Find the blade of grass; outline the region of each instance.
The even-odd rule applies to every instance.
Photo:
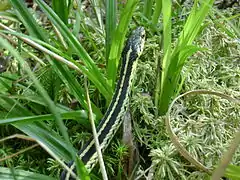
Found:
[[[54,118],[52,114],[46,114],[44,115],[37,115],[31,116],[19,117],[4,119],[0,119],[0,125],[6,124],[23,123],[28,123],[36,121],[53,120],[54,120]],[[86,123],[87,119],[88,121],[88,116],[86,112],[87,111],[72,111],[74,112],[69,111],[71,112],[66,112],[60,113],[61,117],[64,119],[71,119],[76,120],[81,124],[82,124],[89,129],[90,127],[89,123]]]
[[[187,58],[195,52],[196,48],[195,48],[190,51],[186,51],[190,46],[197,35],[201,27],[201,25],[213,3],[213,0],[204,0],[199,7],[196,0],[194,5],[180,35],[176,46],[170,56],[168,54],[164,54],[163,63],[163,67],[161,83],[161,89],[159,102],[159,106],[161,110],[159,114],[163,115],[167,112],[168,106],[170,102],[172,97],[176,95],[178,82],[180,77],[181,70]],[[163,10],[164,8],[164,2],[163,4]],[[167,47],[163,48],[167,50]],[[165,43],[164,41],[164,46],[166,46]]]
[[[93,134],[95,145],[98,157],[99,165],[100,163],[100,168],[102,175],[103,180],[108,180],[108,176],[107,175],[106,170],[103,159],[101,149],[101,147],[99,143],[98,135],[95,124],[93,119],[93,115],[90,100],[88,89],[87,80],[86,76],[84,79],[84,84],[86,92],[87,101],[89,108],[88,107],[89,111],[89,117],[91,124],[91,126]]]
[[[55,178],[48,176],[37,173],[35,173],[27,171],[22,170],[18,170],[11,168],[0,167],[0,179],[5,180],[15,180],[17,177],[17,179],[32,180],[41,180],[45,179],[52,180],[56,180]]]
[[[63,22],[67,25],[68,23],[68,19],[69,11],[68,6],[69,8],[69,4],[71,4],[71,1],[61,0],[52,0],[52,7],[55,12]]]
[[[12,5],[13,6],[18,18],[20,19],[28,30],[31,35],[38,38],[40,37],[46,42],[48,42],[49,37],[42,27],[39,26],[35,20],[33,20],[33,18],[31,14],[29,13],[25,4],[23,1],[19,1],[11,0],[10,1]]]
[[[14,13],[11,12],[7,12],[3,11],[5,12],[0,12],[0,19],[5,19],[15,22],[19,22],[18,18],[17,17]]]
[[[63,161],[68,162],[73,159],[72,156],[72,150],[76,155],[77,150],[71,146],[64,140],[60,137],[58,133],[54,132],[49,126],[42,122],[36,122],[34,123],[28,124],[30,123],[16,123],[12,125],[14,126],[29,136],[33,138],[40,144],[44,144],[50,152],[54,152],[55,156],[56,156],[60,159],[65,160]]]
[[[240,170],[240,166],[237,166],[229,164],[226,169],[226,171],[224,175],[226,177],[231,179],[232,180],[236,180],[240,179],[240,172],[239,174]]]
[[[38,81],[33,73],[30,68],[26,64],[22,58],[16,50],[5,40],[0,37],[0,45],[9,51],[18,61],[22,67],[24,67],[25,72],[29,75],[30,78],[33,82],[40,95],[41,95],[43,99],[48,106],[49,109],[53,115],[57,125],[58,125],[59,128],[62,135],[63,135],[64,139],[67,143],[67,146],[72,156],[73,158],[75,153],[73,150],[71,143],[69,142],[69,138],[65,127],[63,123],[60,115],[56,108],[56,107],[49,97],[46,91],[41,85],[39,81]],[[21,125],[17,127],[22,130],[26,133],[30,130],[27,129],[27,126],[31,126],[31,124],[27,124],[29,125]],[[39,131],[34,131],[34,136],[36,136],[36,132],[37,132],[37,137],[40,138]],[[33,133],[32,136],[30,137],[33,137]],[[47,135],[46,133],[45,136]]]
[[[172,36],[171,35],[171,7],[172,5],[170,0],[163,0],[162,2],[163,8],[162,6],[163,20],[163,46],[164,58],[162,64],[163,72],[162,74],[164,77],[165,69],[169,68],[168,67],[169,61],[170,61],[171,47]]]
[[[42,41],[38,39],[19,33],[16,32],[7,27],[0,23],[0,27],[4,27],[2,28],[9,30],[7,31],[2,31],[2,32],[15,35],[16,36],[25,42],[37,49],[53,57],[57,60],[65,64],[71,68],[79,72],[80,73],[85,72],[85,74],[89,74],[87,70],[78,64],[69,57],[62,52],[57,49],[49,44]],[[85,101],[85,98],[82,87],[75,81],[71,74],[64,70],[60,71],[62,72],[64,78],[62,78],[65,83],[69,88],[71,90],[76,90],[71,93],[76,94],[81,105],[87,110],[87,105]],[[97,105],[92,104],[93,109],[98,118],[101,117],[101,111],[95,106]],[[59,69],[63,69],[59,63],[58,65]],[[41,44],[48,48],[49,49],[47,49],[40,45]],[[64,59],[63,57],[69,58],[67,59],[69,60]],[[36,43],[32,41],[36,41],[38,43]],[[55,54],[54,52],[58,53],[59,54]]]
[[[62,80],[70,90],[71,90],[78,100],[80,102],[84,101],[84,94],[79,91],[81,88],[80,84],[76,81],[75,77],[67,68],[62,66],[59,62],[53,60],[46,56],[46,57],[56,72],[61,78]],[[17,10],[19,15],[21,15],[21,19],[24,19],[23,22],[26,27],[31,35],[37,38],[46,42],[48,42],[48,37],[46,40],[46,36],[43,35],[46,33],[36,32],[38,31],[42,31],[42,30],[38,25],[36,21],[28,10],[26,6],[23,1],[11,1],[12,5],[13,3],[16,11]],[[97,116],[97,119],[101,119],[102,115],[99,109],[93,108],[94,112]],[[92,79],[91,77],[95,78],[102,77],[102,75],[98,76],[94,76],[91,72],[90,74],[93,75],[88,79]],[[36,25],[36,27],[32,27],[27,25],[28,22],[32,22],[30,24]],[[104,93],[102,94],[109,97],[107,98],[111,98],[109,95],[109,93]],[[53,11],[54,10],[51,10],[55,15],[60,22],[62,22]],[[65,25],[64,25],[67,30],[71,34],[70,32]],[[110,89],[105,86],[103,87],[105,87],[111,91],[111,87]],[[102,84],[97,81],[101,86],[104,84]],[[19,3],[23,3],[20,6],[19,5],[18,7]],[[86,69],[87,72],[90,69]]]
[[[79,56],[84,63],[86,67],[85,67],[89,74],[87,74],[89,80],[91,80],[104,97],[105,97],[109,102],[113,93],[112,88],[108,85],[106,80],[103,75],[102,75],[93,61],[86,51],[81,45],[76,38],[69,30],[67,27],[59,18],[50,7],[46,5],[43,1],[37,0],[36,1],[41,8],[46,14],[63,35],[65,39],[69,42],[71,46],[74,50]]]
[[[156,90],[154,91],[157,93],[162,92],[164,76],[166,73],[170,59],[171,51],[171,43],[172,39],[171,30],[171,2],[170,0],[164,1],[166,0],[163,0],[162,3],[163,22],[163,43],[161,43],[160,46],[163,44],[163,48],[164,56],[162,61],[162,65],[159,65],[159,68],[161,68],[161,73],[158,75],[161,76],[157,78]],[[155,99],[154,101],[157,106],[160,100],[159,98],[161,98],[159,94],[155,94]],[[158,114],[157,112],[156,115]]]
[[[102,17],[101,12],[101,1],[97,0],[90,0],[91,5],[92,4],[94,11],[94,12],[96,16],[96,18],[98,22],[98,24],[101,30],[104,30],[103,25]]]
[[[106,48],[106,59],[108,59],[110,51],[112,38],[113,38],[113,34],[116,28],[116,20],[117,8],[117,4],[116,0],[106,0],[106,40],[105,44]]]
[[[145,0],[144,3],[144,9],[143,13],[144,15],[147,19],[151,19],[152,15],[152,8],[154,1],[152,0]]]
[[[162,1],[161,0],[157,0],[155,3],[155,6],[152,18],[152,24],[154,27],[157,26],[158,21],[162,8]]]
[[[108,82],[114,90],[117,73],[117,69],[119,64],[120,56],[121,58],[121,53],[123,46],[125,37],[127,32],[128,26],[132,17],[134,11],[138,2],[138,0],[128,0],[125,7],[121,13],[120,20],[116,30],[113,35],[112,43],[111,48],[109,55],[107,67],[107,72]]]
[[[8,117],[25,116],[29,116],[33,115],[30,111],[16,100],[9,98],[6,96],[1,96],[0,101],[0,105],[1,109],[4,109],[7,113],[6,117],[4,118]]]

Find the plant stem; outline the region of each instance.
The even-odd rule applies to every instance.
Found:
[[[144,5],[144,15],[148,18],[146,19],[150,19],[150,18],[152,14],[152,10],[153,0],[145,0]]]
[[[117,5],[116,0],[106,0],[106,43],[105,41],[106,49],[106,60],[108,60],[108,57],[110,52],[112,37],[114,32],[116,28],[116,13]]]
[[[162,1],[161,0],[157,0],[155,5],[155,9],[153,13],[152,20],[152,25],[155,27],[157,25],[158,21],[162,8]]]
[[[228,150],[223,156],[220,163],[219,164],[219,165],[215,170],[213,173],[212,178],[212,180],[217,180],[221,178],[223,176],[226,169],[228,165],[231,161],[232,158],[240,143],[240,131],[236,133],[235,137],[232,141],[232,142]]]
[[[89,111],[89,117],[92,128],[93,134],[94,139],[97,153],[101,171],[103,179],[104,180],[108,180],[108,179],[104,163],[102,155],[101,148],[99,143],[98,136],[95,125],[93,118],[92,107],[91,109],[91,104],[89,96],[87,81],[86,75],[84,78],[84,86],[85,86],[87,102]]]

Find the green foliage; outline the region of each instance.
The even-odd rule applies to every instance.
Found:
[[[153,26],[157,26],[159,18],[162,8],[162,1],[156,1],[155,5],[155,9],[152,16],[152,24]]]
[[[124,43],[126,33],[127,33],[128,28],[127,28],[130,23],[133,13],[137,5],[138,1],[139,0],[128,0],[126,4],[124,9],[121,12],[119,23],[116,28],[115,32],[112,35],[113,38],[111,43],[112,43],[110,52],[109,57],[107,63],[107,75],[109,84],[113,87],[115,87],[115,82],[117,75],[117,70],[119,63],[120,58]]]
[[[99,91],[109,100],[111,97],[112,93],[111,88],[107,83],[103,76],[99,71],[99,70],[94,63],[94,62],[79,42],[73,35],[69,30],[66,25],[62,23],[62,22],[54,13],[51,8],[47,6],[44,2],[40,1],[37,0],[37,1],[39,5],[45,12],[47,14],[49,18],[55,25],[65,38],[68,43],[69,41],[70,46],[81,59],[86,67],[82,68],[81,67],[80,65],[78,66],[84,74],[86,74],[89,79],[97,86]]]
[[[70,9],[72,2],[71,0],[52,0],[52,7],[55,12],[65,24],[68,24],[68,18]]]
[[[8,0],[1,0],[0,3],[0,8],[1,6],[0,11],[5,11],[11,8],[11,5]]]
[[[0,168],[0,179],[17,179],[34,180],[40,180],[44,179],[55,180],[57,179],[47,176],[36,173],[28,172],[30,171],[17,170],[1,167]]]
[[[155,169],[155,178],[159,178],[163,179],[166,177],[171,180],[175,179],[176,175],[177,177],[181,177],[181,179],[185,179],[183,172],[182,174],[183,168],[181,165],[176,159],[176,152],[173,146],[171,145],[169,146],[165,146],[160,149],[153,149],[150,153],[149,155],[152,157],[152,163]]]
[[[41,8],[45,11],[51,21],[54,23],[61,35],[67,43],[68,49],[67,53],[60,41],[53,40],[51,33],[39,26],[35,18],[26,6],[22,1],[11,1],[15,11],[28,32],[30,36],[19,33],[6,31],[3,33],[10,33],[25,41],[30,43],[34,48],[45,51],[44,57],[45,63],[47,59],[52,67],[52,68],[39,76],[31,71],[29,66],[25,64],[23,60],[20,56],[9,44],[4,41],[1,41],[2,46],[4,44],[5,48],[18,59],[21,66],[21,72],[30,76],[30,77],[23,86],[23,92],[21,96],[15,91],[15,97],[8,98],[5,94],[1,98],[3,110],[9,113],[3,117],[5,118],[1,124],[8,124],[10,123],[22,131],[35,139],[52,155],[60,161],[59,157],[67,161],[73,158],[74,149],[67,145],[68,138],[59,111],[63,111],[62,116],[64,118],[76,119],[79,118],[78,111],[75,112],[67,112],[71,110],[63,106],[59,107],[54,104],[52,100],[56,103],[58,102],[59,91],[64,83],[68,88],[68,93],[72,96],[74,95],[78,100],[82,106],[86,108],[85,96],[80,85],[74,77],[75,74],[70,71],[67,67],[52,59],[47,55],[53,55],[53,52],[61,55],[71,61],[73,53],[77,55],[83,62],[84,66],[74,62],[81,72],[82,72],[93,82],[100,92],[106,99],[109,103],[112,93],[111,85],[109,86],[103,75],[99,70],[94,62],[86,51],[64,23],[67,19],[66,12],[60,13],[58,4],[54,3],[54,9],[58,16],[42,1],[36,1]],[[59,134],[60,133],[53,131],[52,133],[45,121],[55,119],[59,129],[65,140],[64,142]],[[0,84],[5,87],[3,93],[10,89],[11,89],[11,80],[5,80]],[[101,117],[101,112],[93,105],[93,109],[98,119]],[[130,22],[128,17],[122,19],[123,23]],[[122,28],[126,34],[127,29],[122,24]],[[124,36],[120,36],[121,40],[123,45]],[[128,10],[134,10],[129,6],[132,4],[128,5]],[[55,128],[55,124],[50,122],[51,126]],[[31,106],[29,110],[24,106]],[[47,115],[50,111],[53,115]],[[47,48],[53,51],[52,52],[45,49]],[[54,46],[60,47],[57,49],[52,46]],[[86,125],[85,120],[82,125]],[[33,82],[35,86],[31,86]],[[53,89],[51,86],[55,85]],[[73,115],[68,116],[69,113]],[[45,115],[39,115],[43,113]],[[61,147],[63,145],[66,147]],[[22,82],[17,83],[21,84]]]
[[[117,1],[115,0],[107,0],[106,3],[106,44],[106,59],[108,59],[111,47],[111,44],[113,38],[114,40],[113,36],[116,29],[117,13]]]
[[[93,110],[97,124],[111,99],[115,86],[123,45],[129,30],[139,25],[144,26],[147,32],[147,39],[143,54],[140,59],[131,98],[131,104],[135,139],[140,151],[140,162],[136,172],[138,178],[144,177],[167,179],[208,179],[209,175],[191,167],[189,163],[180,156],[169,140],[163,120],[165,114],[172,99],[180,93],[194,89],[209,89],[222,91],[239,97],[239,72],[239,23],[236,19],[239,15],[232,16],[229,11],[221,14],[211,9],[213,0],[195,1],[192,7],[188,5],[181,6],[169,0],[165,1],[147,1],[129,0],[125,3],[117,1],[91,1],[89,5],[79,1],[53,1],[52,9],[41,0],[36,0],[36,4],[41,10],[29,8],[21,1],[10,1],[13,9],[7,12],[1,12],[1,32],[0,44],[4,49],[4,53],[17,61],[16,69],[12,70],[12,60],[7,66],[6,71],[0,75],[0,127],[1,137],[22,132],[33,138],[49,155],[45,154],[39,168],[34,162],[35,151],[18,156],[1,163],[9,168],[0,168],[0,179],[6,178],[14,179],[14,174],[22,178],[35,177],[39,179],[59,178],[63,161],[74,159],[81,174],[85,174],[86,179],[100,177],[98,168],[94,169],[92,174],[88,175],[83,165],[75,156],[77,150],[83,146],[89,136],[88,110],[84,89],[82,85],[84,75],[91,81],[89,88]],[[184,99],[177,104],[173,112],[173,125],[183,145],[194,156],[210,167],[215,166],[238,126],[239,107],[232,107],[218,99],[210,99],[203,97],[193,97]],[[104,156],[109,177],[120,179],[128,176],[124,169],[127,147],[115,140]],[[14,141],[7,141],[0,150],[0,154],[4,157],[17,151],[13,148]],[[238,178],[239,172],[238,166],[229,165],[225,175],[230,178]],[[239,165],[239,151],[233,158],[232,163]],[[7,34],[12,46],[3,39]],[[20,141],[20,149],[25,148],[24,141]],[[27,171],[30,165],[32,173]],[[4,28],[3,23],[11,29]]]
[[[144,9],[143,13],[146,18],[149,19],[151,18],[152,14],[152,10],[153,2],[155,1],[151,0],[145,0],[144,3]]]
[[[236,180],[240,178],[239,169],[240,171],[240,166],[228,165],[227,169],[226,167],[226,171],[225,175],[226,177],[231,179],[232,180]]]
[[[175,47],[173,51],[171,51],[171,12],[170,7],[171,9],[170,1],[164,1],[162,5],[163,5],[163,36],[164,38],[163,43],[163,47],[164,55],[162,63],[161,83],[160,87],[159,108],[160,114],[163,115],[166,113],[167,109],[172,97],[176,96],[177,88],[182,68],[184,64],[188,57],[195,53],[199,48],[192,45],[193,40],[198,34],[202,23],[209,11],[214,1],[210,0],[211,1],[202,1],[199,7],[196,0],[181,33],[178,39]]]

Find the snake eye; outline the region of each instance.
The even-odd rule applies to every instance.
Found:
[[[145,34],[143,34],[142,33],[141,38],[145,38]]]

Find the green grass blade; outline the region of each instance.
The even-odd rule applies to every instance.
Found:
[[[107,82],[103,75],[102,75],[97,67],[91,58],[86,51],[81,45],[76,38],[70,31],[67,27],[61,20],[54,12],[51,8],[46,5],[43,1],[37,0],[36,1],[41,8],[55,25],[62,34],[66,41],[68,41],[71,46],[84,63],[86,67],[86,71],[90,72],[87,74],[88,79],[92,81],[104,97],[105,97],[109,102],[113,93],[112,89]]]
[[[60,131],[68,145],[67,146],[72,155],[73,158],[74,156],[74,152],[70,142],[69,141],[68,135],[66,131],[66,129],[63,123],[60,115],[56,108],[56,107],[49,97],[46,91],[41,85],[39,81],[38,81],[33,73],[29,67],[24,62],[24,61],[17,51],[5,40],[0,37],[0,45],[6,49],[8,49],[11,54],[16,58],[22,67],[26,67],[24,69],[27,74],[28,74],[30,78],[33,82],[40,95],[41,95],[43,99],[48,106],[49,109],[53,115],[55,120],[56,120],[56,124],[57,124],[60,130]],[[31,124],[27,125],[21,126],[21,130],[23,130],[23,132],[28,133],[26,132],[31,130],[27,128],[27,126],[31,126]],[[40,137],[41,138],[38,131],[32,131],[35,132],[31,134],[31,137],[33,137],[33,135],[39,138]]]
[[[152,24],[155,28],[157,25],[158,21],[162,8],[162,1],[161,0],[157,0],[155,3],[155,6],[152,18]]]
[[[172,5],[170,0],[163,0],[162,2],[163,8],[162,6],[163,20],[163,46],[164,58],[162,64],[162,68],[167,70],[170,59],[171,49],[171,43],[172,39],[171,34],[171,5]],[[164,70],[163,73],[165,72]]]
[[[116,0],[106,0],[106,31],[106,59],[108,59],[110,51],[112,38],[113,38],[113,34],[116,28],[116,20],[117,8],[117,4]]]
[[[107,71],[108,81],[111,86],[111,87],[115,87],[115,83],[117,74],[117,70],[119,63],[120,58],[121,56],[121,52],[123,48],[125,38],[128,28],[128,26],[130,22],[134,11],[138,2],[138,0],[128,0],[125,7],[121,13],[120,20],[116,30],[113,36],[111,49],[110,52],[107,67]]]
[[[145,0],[144,3],[144,13],[143,11],[144,16],[148,19],[151,19],[152,15],[152,8],[154,1],[155,0]]]
[[[237,166],[229,164],[226,169],[226,171],[224,175],[226,177],[232,180],[236,180],[240,179],[240,172],[239,174],[240,170],[240,166]]]
[[[0,119],[0,125],[14,123],[28,123],[36,121],[53,120],[54,120],[54,118],[52,114],[47,114],[43,115],[37,115],[31,116],[19,117],[4,119]],[[80,124],[85,125],[83,126],[90,128],[89,123],[86,123],[88,119],[88,115],[87,115],[86,111],[72,111],[68,112],[60,113],[61,117],[64,119],[70,119],[77,120]]]
[[[77,151],[64,140],[60,137],[58,133],[54,132],[48,125],[42,122],[36,122],[34,123],[29,124],[23,123],[17,123],[12,126],[14,126],[26,134],[33,138],[39,143],[44,144],[50,151],[49,154],[51,154],[50,152],[54,152],[55,156],[56,156],[61,159],[62,159],[66,162],[68,162],[73,159],[72,156],[73,151],[75,155],[76,152]]]
[[[196,1],[192,9],[185,25],[178,39],[177,45],[171,54],[172,55],[166,54],[166,50],[170,48],[164,42],[165,50],[163,61],[163,69],[161,83],[160,101],[159,106],[161,110],[160,114],[163,115],[166,113],[167,109],[172,97],[176,95],[175,93],[180,91],[177,88],[182,68],[187,58],[194,53],[197,49],[195,46],[193,49],[191,45],[194,39],[198,34],[201,27],[202,23],[209,11],[213,3],[213,0],[203,0],[201,6],[198,6]],[[164,8],[164,2],[163,4],[163,10]],[[169,42],[168,40],[165,41]],[[163,12],[164,15],[164,9]]]
[[[47,34],[42,27],[40,27],[34,19],[32,15],[28,10],[24,2],[25,1],[21,1],[11,0],[10,1],[12,5],[13,6],[18,18],[21,20],[31,35],[38,38],[40,37],[46,42],[48,42],[48,36]]]
[[[4,90],[6,91],[10,89],[11,87],[11,83],[10,85],[8,80],[7,82],[7,80],[0,77],[0,88],[2,93]]]
[[[69,8],[68,10],[69,4],[67,3],[71,3],[70,1],[62,0],[52,0],[52,7],[55,12],[63,22],[64,22],[67,26],[68,22]]]
[[[183,43],[187,45],[191,44],[198,33],[200,28],[203,21],[207,15],[214,1],[212,0],[203,0],[200,8],[199,9],[196,1],[195,4],[193,7],[193,9],[190,14],[185,25],[184,24],[184,28],[179,38],[180,44]]]
[[[50,180],[56,180],[55,178],[48,176],[40,174],[27,171],[21,170],[10,168],[0,167],[0,179],[3,180],[14,180],[18,179],[18,180],[22,179],[27,180],[41,180],[45,179]]]
[[[158,82],[157,90],[158,92],[160,88],[160,93],[164,93],[162,92],[166,89],[165,88],[163,83],[165,78],[165,74],[167,74],[168,67],[171,59],[171,43],[172,39],[171,30],[171,5],[172,5],[170,0],[163,0],[162,3],[163,22],[163,48],[164,56],[162,62],[162,71],[159,79],[160,83]],[[155,101],[156,105],[160,100],[161,103],[162,99],[161,95],[159,96],[155,96]],[[162,109],[161,107],[160,109]]]
[[[85,168],[85,164],[81,161],[80,160],[80,159],[76,157],[77,161],[76,160],[77,166],[77,167],[81,167],[78,169],[77,168],[77,172],[78,174],[80,179],[83,180],[91,180],[88,170]]]
[[[14,22],[19,22],[18,18],[17,17],[14,13],[10,12],[4,12],[6,11],[2,12],[0,10],[0,18],[3,19],[7,19]]]
[[[80,73],[84,72],[85,74],[89,74],[89,76],[91,75],[85,68],[74,61],[66,54],[65,54],[56,48],[47,43],[40,40],[36,38],[12,31],[0,31],[6,33],[11,34],[16,36],[25,42],[26,42],[35,48],[40,50],[44,52],[44,53],[54,57],[56,57],[54,58],[60,60],[59,57],[63,60],[61,62],[71,67],[72,68],[79,70],[80,68],[81,72]],[[53,68],[56,68],[56,71],[59,72],[59,75],[63,81],[66,85],[77,98],[82,106],[87,110],[87,105],[85,101],[85,95],[84,91],[77,81],[75,79],[71,73],[70,73],[66,67],[62,67],[62,65],[56,61],[52,62],[49,62],[53,64]],[[96,105],[92,103],[93,110],[96,115],[97,115],[98,119],[100,119],[102,115],[100,110],[96,107]],[[62,57],[68,58],[64,60],[62,58]],[[59,54],[58,59],[57,57]]]
[[[94,12],[96,16],[97,21],[100,28],[100,30],[104,30],[103,28],[103,24],[101,12],[101,1],[99,0],[90,0],[90,2],[92,5]]]
[[[2,118],[4,118],[8,117],[25,116],[29,116],[33,115],[30,111],[16,100],[14,99],[12,99],[6,96],[1,95],[0,100],[0,105],[1,109],[6,111],[7,113],[5,117]]]

